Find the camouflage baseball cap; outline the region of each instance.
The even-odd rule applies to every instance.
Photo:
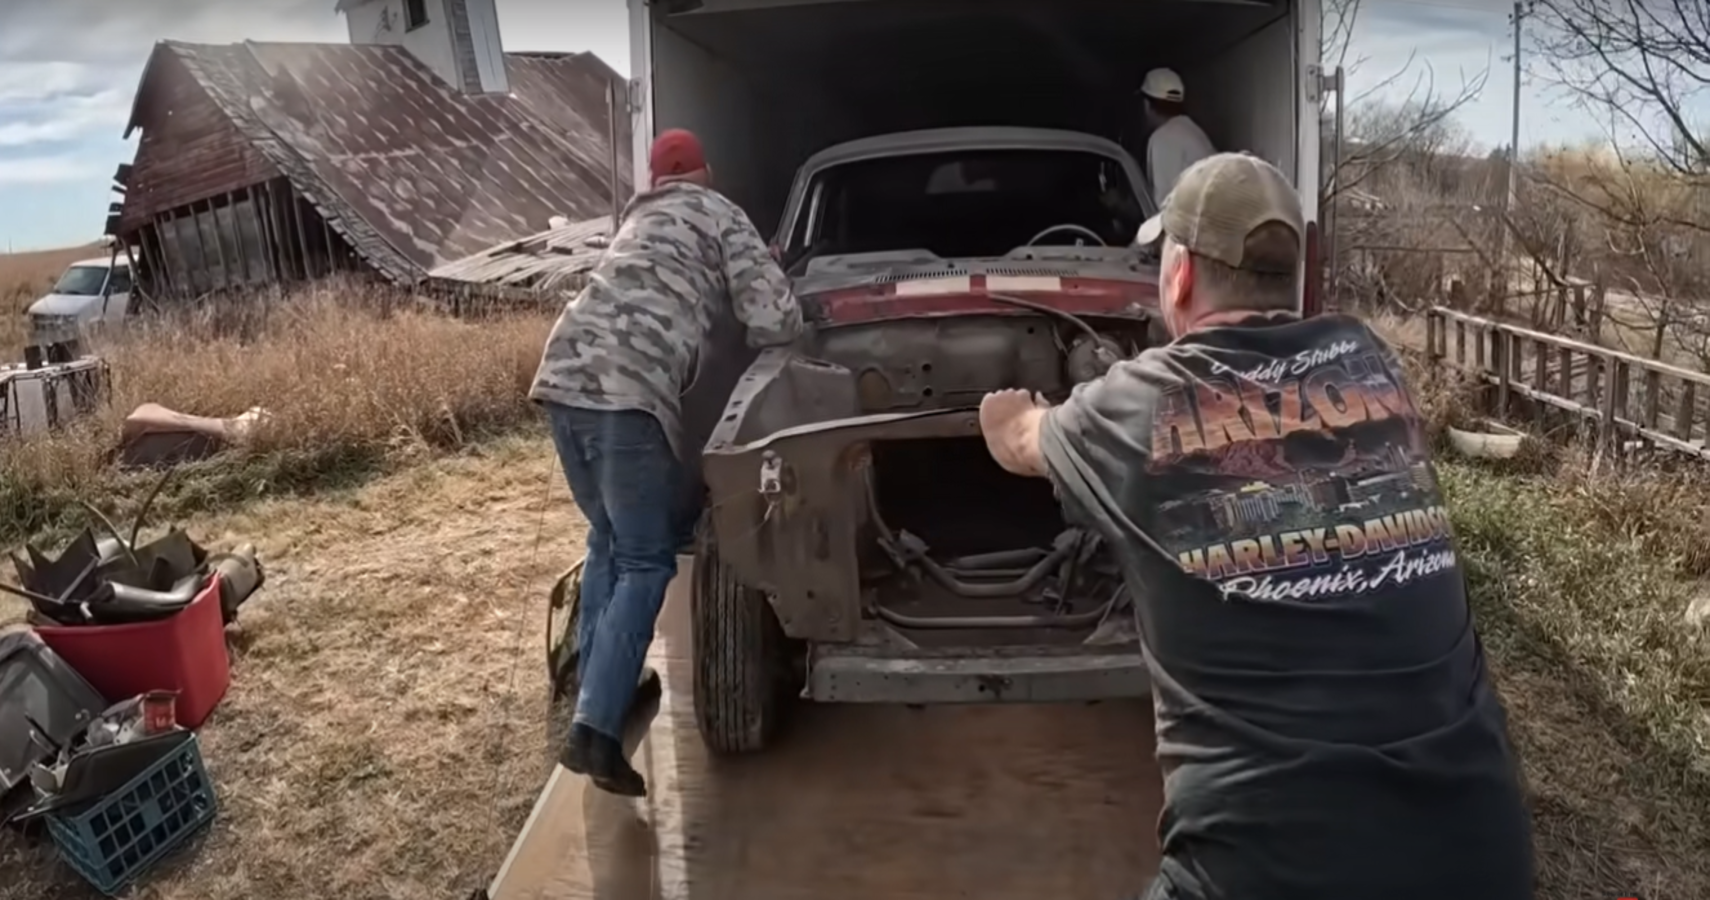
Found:
[[[1246,153],[1223,153],[1210,156],[1185,170],[1164,202],[1159,214],[1141,225],[1136,242],[1142,246],[1152,245],[1167,235],[1191,252],[1235,268],[1267,273],[1288,274],[1298,270],[1299,250],[1305,230],[1303,212],[1297,192],[1279,169],[1262,159]],[[1248,238],[1262,226],[1274,222],[1284,224],[1295,234],[1294,253],[1278,254],[1274,245],[1269,253],[1249,252]]]

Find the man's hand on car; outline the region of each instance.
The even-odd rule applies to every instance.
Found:
[[[979,415],[981,430],[991,454],[996,462],[1007,471],[1024,476],[1043,477],[1047,474],[1039,444],[1039,430],[1041,421],[1049,404],[1036,394],[1023,389],[1007,389],[987,394],[982,400]]]

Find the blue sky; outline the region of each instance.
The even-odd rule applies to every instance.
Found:
[[[98,237],[109,194],[107,186],[117,163],[130,160],[134,147],[121,138],[137,79],[154,41],[165,38],[214,42],[270,40],[344,41],[349,35],[329,0],[0,0],[0,252],[72,245]],[[1355,55],[1365,59],[1350,76],[1351,96],[1393,75],[1412,56],[1412,66],[1389,90],[1402,95],[1423,80],[1450,95],[1489,66],[1491,73],[1482,95],[1462,110],[1460,119],[1485,146],[1506,143],[1512,78],[1503,57],[1509,45],[1505,4],[1492,0],[1367,0],[1357,27]],[[628,69],[627,18],[623,0],[496,0],[507,48],[517,50],[593,50],[622,72]],[[1522,143],[1573,140],[1596,135],[1598,125],[1540,88],[1528,85],[1523,93]]]

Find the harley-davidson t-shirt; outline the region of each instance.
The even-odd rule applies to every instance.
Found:
[[[1286,900],[1521,900],[1532,896],[1531,833],[1516,761],[1469,610],[1452,533],[1419,417],[1392,350],[1356,319],[1257,315],[1232,325],[1202,329],[1120,364],[1049,412],[1041,431],[1044,456],[1069,516],[1103,535],[1122,564],[1154,684],[1158,762],[1164,774],[1165,807],[1158,826],[1163,862],[1151,897]]]

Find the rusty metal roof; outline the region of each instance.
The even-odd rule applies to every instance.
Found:
[[[413,283],[441,265],[541,231],[554,215],[580,220],[611,211],[608,85],[617,91],[619,197],[630,195],[630,150],[622,80],[593,54],[506,54],[511,94],[471,96],[448,86],[401,46],[291,43],[193,44],[166,40],[155,51],[174,53],[233,122],[368,263],[395,281]]]
[[[610,215],[599,218],[564,224],[525,238],[494,247],[436,268],[429,273],[431,278],[473,287],[486,285],[545,293],[568,293],[579,289],[609,243],[612,221]]]

